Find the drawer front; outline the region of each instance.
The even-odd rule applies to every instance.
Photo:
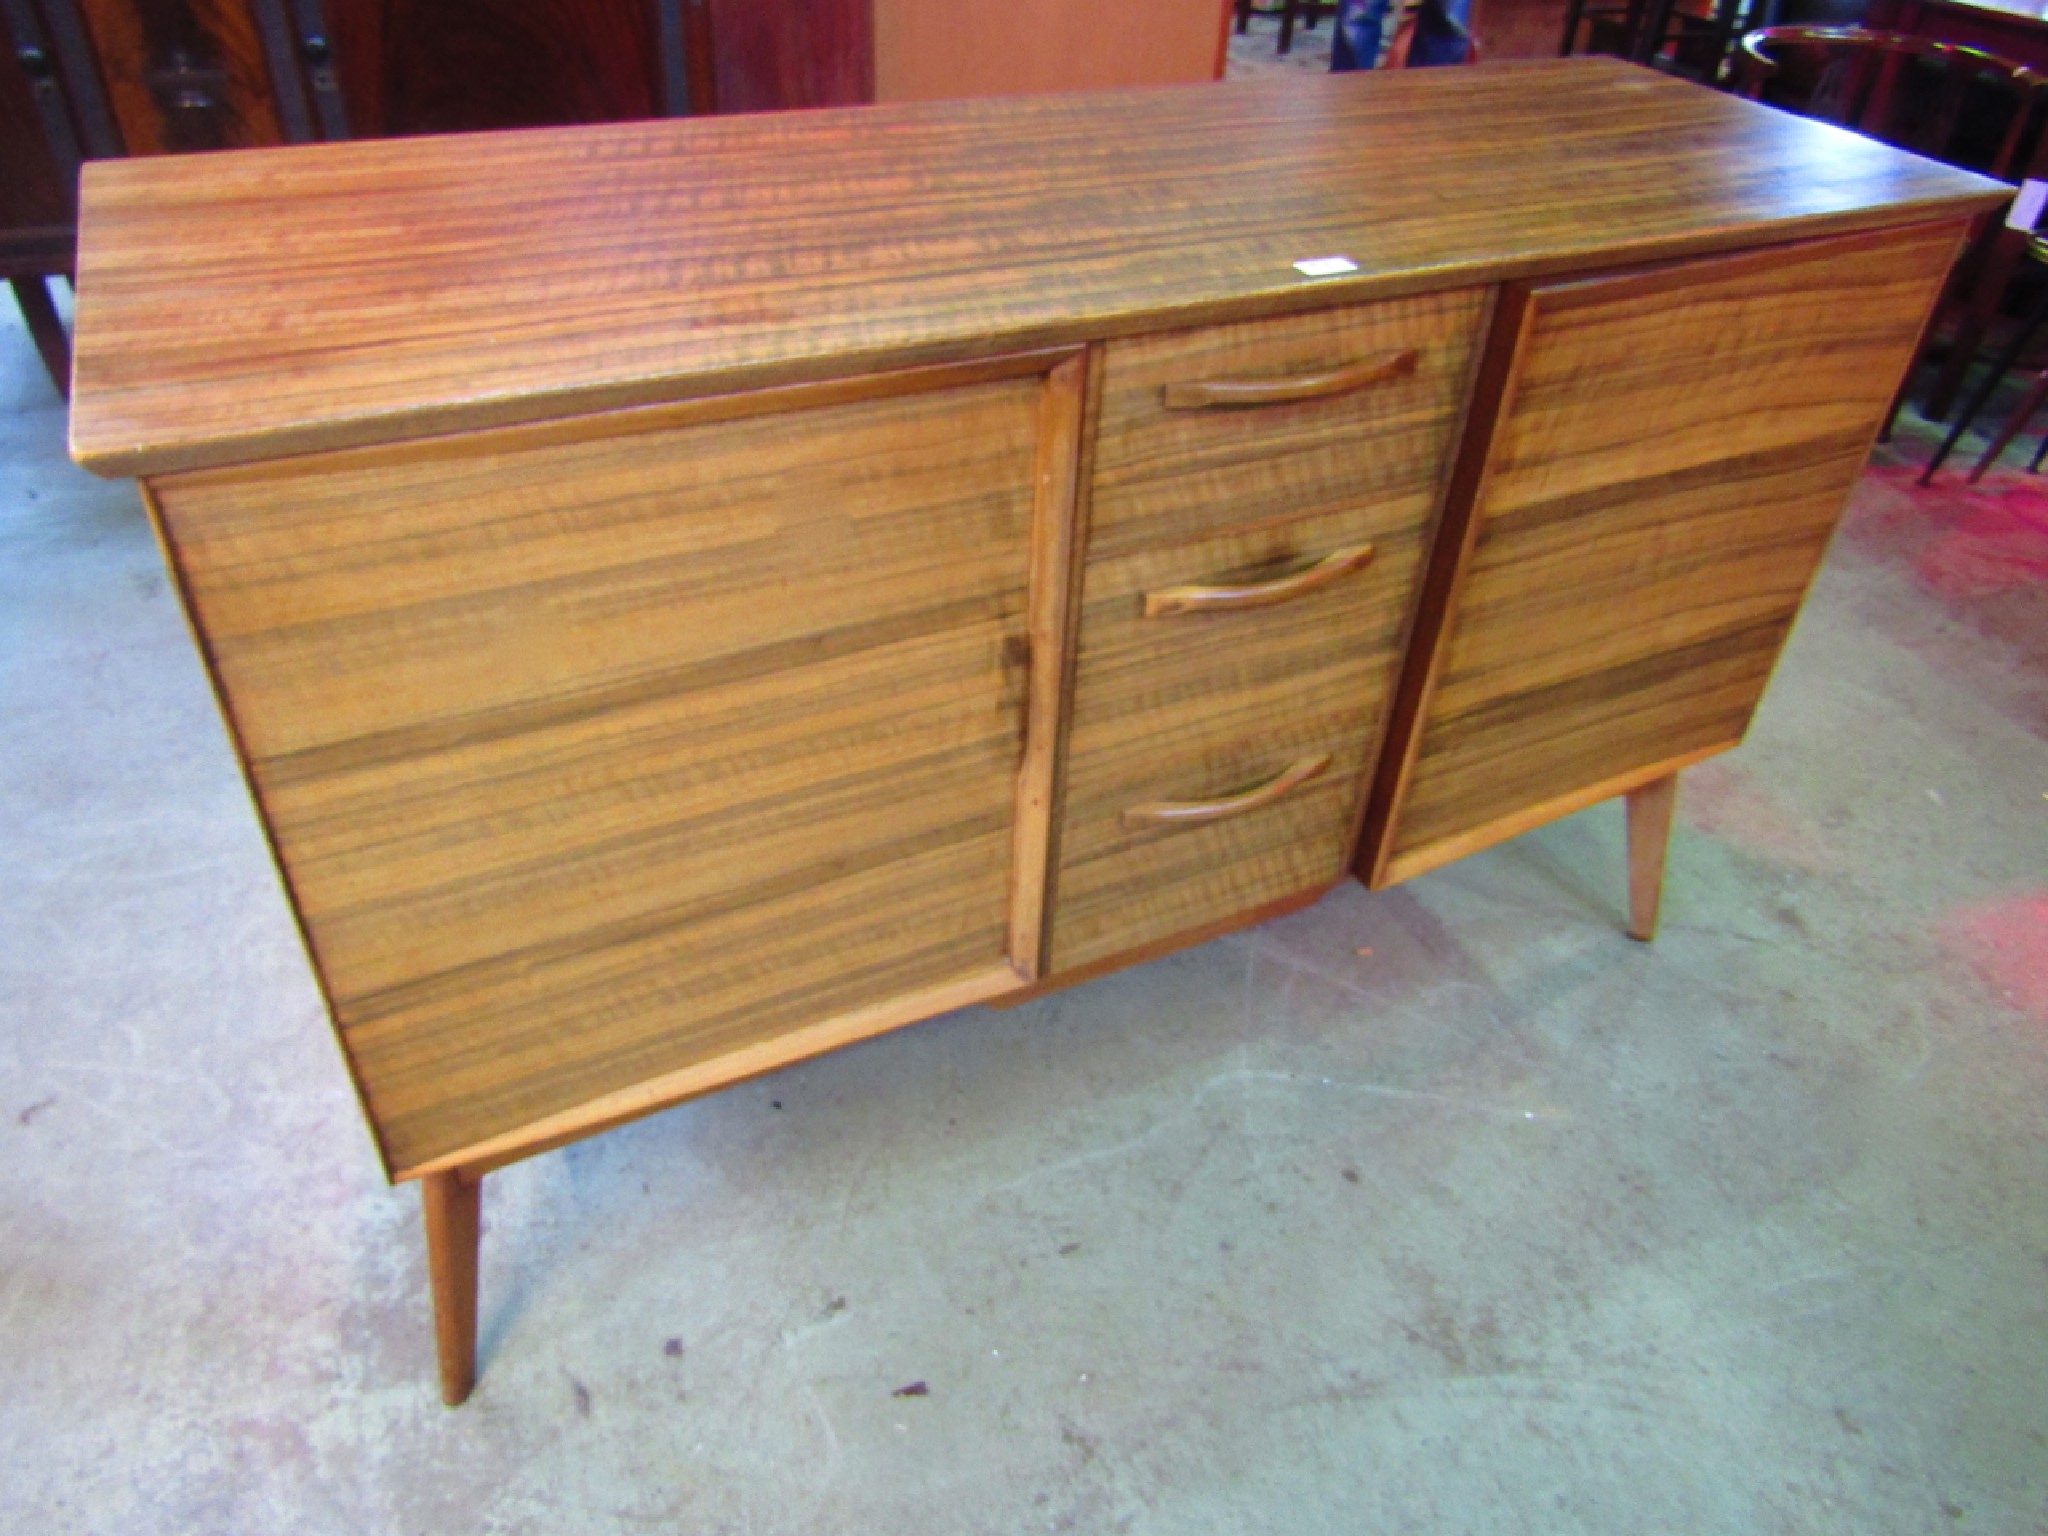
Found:
[[[720,422],[635,412],[636,431],[583,422],[169,479],[156,487],[161,516],[387,1161],[398,1172],[802,1027],[1003,968],[1025,683],[1028,546],[1045,380],[1031,375]]]
[[[1201,536],[1266,520],[1340,511],[1367,502],[1418,521],[1432,510],[1442,465],[1462,407],[1471,353],[1487,306],[1487,292],[1474,289],[1112,342],[1105,349],[1092,487],[1091,551],[1097,558],[1149,543]]]
[[[1734,745],[1744,732],[1958,245],[1955,226],[1939,226],[1784,247],[1533,289],[1521,296],[1520,344],[1490,443],[1479,442],[1471,505],[1452,504],[1445,554],[1466,550],[1463,578],[1439,635],[1418,635],[1416,665],[1433,656],[1435,671],[1408,740],[1396,740],[1371,822],[1368,867],[1375,885],[1403,879],[1663,771],[1666,766]]]
[[[1289,523],[1145,548],[1090,561],[1085,576],[1055,895],[1052,969],[1070,969],[1201,927],[1336,879],[1342,871],[1422,555],[1427,520],[1397,503],[1362,506]],[[1288,591],[1307,586],[1267,605],[1208,610],[1188,590]],[[1206,804],[1214,819],[1183,812]],[[1371,562],[1351,570],[1363,548]]]

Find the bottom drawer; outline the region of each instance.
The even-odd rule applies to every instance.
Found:
[[[1413,517],[1376,518],[1370,509],[1351,510],[1135,552],[1091,564],[1086,574],[1054,905],[1051,970],[1070,969],[1214,923],[1339,878],[1351,838],[1368,757],[1375,745],[1423,543]],[[1147,601],[1192,585],[1266,589],[1278,582],[1281,599],[1266,606],[1146,615]],[[1370,546],[1370,561],[1355,569],[1359,551]]]

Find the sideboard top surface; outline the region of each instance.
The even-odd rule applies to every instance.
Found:
[[[93,163],[83,177],[72,451],[90,469],[125,474],[171,471],[1471,282],[1526,277],[1966,213],[1993,204],[2006,188],[1841,131],[1606,59],[1575,60],[367,142]],[[1337,255],[1357,263],[1353,276],[1306,279],[1293,262]]]

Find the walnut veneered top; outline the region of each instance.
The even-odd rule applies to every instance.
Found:
[[[1575,60],[382,141],[93,163],[83,175],[72,451],[89,468],[128,475],[215,464],[1392,293],[1655,258],[1972,212],[2004,195],[1999,185],[1843,132],[1606,59]],[[1349,256],[1356,275],[1304,279],[1293,262]]]

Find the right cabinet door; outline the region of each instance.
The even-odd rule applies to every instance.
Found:
[[[1507,290],[1482,374],[1361,850],[1361,871],[1375,887],[1393,883],[1736,744],[1741,738],[1958,245],[1958,227],[1939,225],[1792,245],[1612,276]]]

